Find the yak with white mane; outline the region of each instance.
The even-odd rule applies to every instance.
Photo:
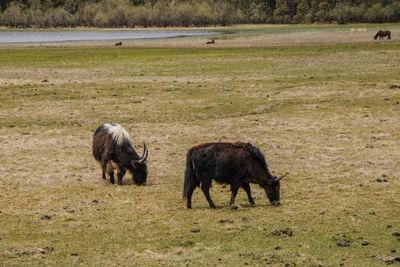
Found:
[[[119,124],[104,124],[99,126],[94,133],[93,140],[93,148],[92,152],[94,157],[99,163],[102,169],[102,178],[106,180],[106,174],[110,176],[110,181],[113,185],[115,183],[114,176],[114,170],[117,170],[118,184],[122,186],[122,179],[128,169],[132,176],[133,182],[137,185],[145,185],[147,178],[147,161],[148,152],[145,142],[142,157],[137,154],[132,146],[128,132]]]

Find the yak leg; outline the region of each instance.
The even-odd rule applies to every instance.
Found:
[[[114,171],[112,171],[108,174],[110,175],[110,182],[113,184],[115,184],[114,173]]]
[[[126,172],[126,169],[124,168],[120,168],[118,171],[117,175],[118,177],[118,185],[122,185],[122,179]]]
[[[102,170],[102,178],[105,179],[106,179],[107,166],[109,161],[105,156],[102,160],[101,164]]]
[[[243,187],[247,194],[249,202],[254,205],[255,203],[252,197],[251,192],[250,185],[247,183],[243,183],[242,187]]]
[[[231,196],[230,205],[233,205],[235,201],[235,198],[237,194],[238,190],[240,186],[236,184],[232,184],[231,187]]]
[[[191,206],[192,199],[192,195],[195,189],[196,185],[190,184],[187,192],[187,208],[189,209],[193,208]]]
[[[203,184],[202,184],[201,188],[211,208],[216,208],[216,207],[211,199],[209,192],[209,189],[210,187]]]
[[[106,167],[106,175],[107,173],[110,177],[110,182],[113,184],[115,184],[114,173],[114,169],[115,169],[113,165],[113,161],[111,160],[107,160]]]
[[[103,163],[104,165],[103,161],[98,161],[99,164],[101,169],[102,169],[102,179],[106,179],[106,176],[105,167],[103,167]]]
[[[104,167],[103,166],[103,161],[102,160],[100,161],[96,161],[98,162],[100,167],[102,170],[102,179],[106,179],[106,172]]]

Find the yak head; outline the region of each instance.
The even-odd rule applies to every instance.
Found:
[[[132,172],[133,174],[133,182],[137,185],[145,185],[146,183],[148,171],[147,170],[147,162],[148,150],[144,142],[144,148],[142,156],[138,159],[136,160],[132,160],[131,162],[133,170]]]
[[[286,174],[279,177],[271,176],[274,178],[271,180],[265,185],[263,187],[266,193],[268,198],[270,201],[271,205],[279,205],[280,203],[280,181]]]

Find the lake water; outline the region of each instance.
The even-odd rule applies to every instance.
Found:
[[[78,41],[89,41],[112,40],[144,39],[155,38],[168,38],[188,36],[196,36],[217,34],[218,33],[209,31],[169,30],[73,30],[69,31],[65,30],[61,31],[41,31],[37,30],[33,31],[27,30],[4,30],[0,32],[0,43],[36,43],[55,42]]]

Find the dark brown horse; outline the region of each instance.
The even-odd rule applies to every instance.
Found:
[[[381,40],[385,37],[387,36],[387,39],[391,39],[391,32],[389,31],[385,31],[379,30],[375,36],[374,37],[375,41],[379,36],[380,41]]]

